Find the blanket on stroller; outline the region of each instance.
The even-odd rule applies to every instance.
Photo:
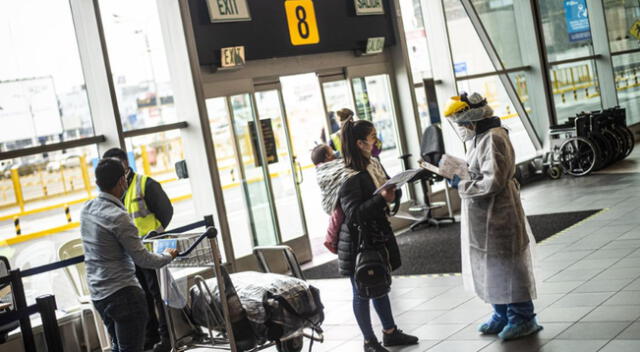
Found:
[[[303,280],[281,274],[251,272],[242,272],[229,275],[232,283],[242,308],[242,313],[236,308],[231,311],[232,322],[241,320],[244,312],[249,322],[257,343],[263,343],[269,340],[274,341],[295,333],[304,328],[319,328],[324,319],[323,308],[319,295],[319,290]],[[206,280],[207,285],[213,293],[214,299],[213,305],[208,299],[202,299],[203,293],[195,285],[190,290],[192,319],[201,326],[205,326],[207,319],[206,314],[210,311],[221,311],[219,295],[215,278]],[[208,304],[209,309],[197,305]]]

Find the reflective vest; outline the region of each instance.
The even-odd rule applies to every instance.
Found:
[[[331,135],[331,140],[336,151],[342,153],[341,142],[340,131],[339,131],[332,134]]]
[[[160,222],[156,217],[154,213],[150,212],[144,199],[147,176],[143,175],[134,174],[133,178],[125,195],[124,204],[126,210],[132,218],[135,225],[138,229],[139,236],[143,236],[153,230],[160,232],[164,230]]]

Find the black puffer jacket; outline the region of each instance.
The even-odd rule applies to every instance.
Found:
[[[354,274],[355,263],[359,240],[358,223],[372,224],[386,236],[386,246],[388,250],[390,262],[393,270],[397,269],[401,264],[399,249],[394,235],[386,215],[387,203],[380,194],[374,195],[376,188],[372,179],[368,172],[361,172],[349,178],[340,188],[339,202],[345,214],[345,220],[341,226],[339,237],[338,252],[339,271],[341,275],[350,276]],[[396,197],[400,197],[401,191],[396,191]]]

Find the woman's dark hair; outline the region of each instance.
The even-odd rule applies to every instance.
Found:
[[[346,166],[357,171],[365,171],[370,161],[362,152],[357,143],[358,140],[366,140],[375,126],[370,121],[364,120],[353,121],[349,120],[342,126],[341,133],[342,150],[341,150],[344,160]]]
[[[96,183],[101,191],[105,192],[110,190],[114,188],[117,184],[121,177],[125,176],[125,171],[121,161],[111,157],[100,160],[95,170]]]
[[[330,147],[326,144],[319,144],[314,147],[311,153],[311,160],[316,167],[317,165],[326,161],[327,157],[327,147]]]

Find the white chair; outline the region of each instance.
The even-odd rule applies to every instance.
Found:
[[[93,318],[93,321],[100,345],[101,351],[110,350],[111,344],[108,333],[99,314],[95,309],[91,301],[86,275],[86,270],[84,262],[70,266],[64,267],[64,271],[72,286],[78,298],[78,301],[81,305],[81,322],[85,344],[88,352],[91,352],[91,345],[89,337],[89,327],[85,312],[90,311]],[[58,251],[58,260],[64,260],[79,256],[84,254],[81,238],[68,241],[61,246]]]

